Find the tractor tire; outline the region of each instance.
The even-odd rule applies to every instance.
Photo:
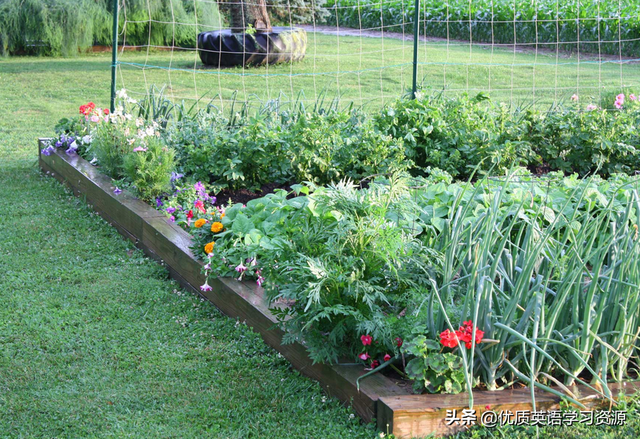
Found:
[[[306,31],[298,28],[274,27],[271,32],[239,33],[232,33],[230,29],[215,31],[203,32],[198,35],[198,49],[201,61],[207,66],[220,67],[228,67],[246,65],[259,65],[298,61],[304,59],[307,43]]]

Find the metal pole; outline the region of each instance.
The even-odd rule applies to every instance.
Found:
[[[416,99],[417,83],[417,73],[418,51],[419,29],[419,18],[420,0],[415,0],[415,7],[413,21],[414,26],[413,33],[414,40],[413,63],[413,72],[412,95],[412,99]]]
[[[111,90],[110,111],[113,113],[115,110],[116,86],[116,69],[117,61],[118,39],[118,0],[113,0],[113,23],[112,46],[112,55],[111,78]]]

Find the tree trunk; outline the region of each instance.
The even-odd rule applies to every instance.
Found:
[[[244,2],[239,0],[233,0],[229,1],[225,1],[221,3],[222,9],[229,11],[230,19],[230,26],[233,33],[241,33],[245,31],[250,23],[258,32],[271,32],[272,28],[266,6],[266,0],[249,0],[250,4]]]

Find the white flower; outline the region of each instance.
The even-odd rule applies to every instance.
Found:
[[[86,136],[82,137],[82,141],[84,144],[88,144],[91,143],[91,136],[89,135],[84,135]]]
[[[154,128],[150,126],[146,128],[146,134],[149,136],[153,136],[155,131],[154,132]]]
[[[142,118],[137,118],[135,122],[136,126],[139,127],[143,126],[144,122]]]
[[[121,99],[127,97],[126,90],[123,88],[117,92],[117,97]]]
[[[78,147],[76,141],[74,140],[69,146],[70,149],[77,149]]]

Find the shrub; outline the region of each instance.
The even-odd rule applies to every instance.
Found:
[[[124,155],[123,164],[124,175],[134,186],[143,199],[147,200],[151,200],[162,195],[171,189],[170,179],[171,173],[174,169],[174,151],[170,149],[158,138],[151,137],[147,140],[145,150],[131,151]]]
[[[6,0],[0,3],[0,50],[3,55],[20,53],[44,55],[72,55],[89,48],[93,45],[112,45],[112,0]],[[203,30],[220,29],[221,21],[216,2],[194,2],[190,0],[125,0],[127,22],[125,38],[128,45],[139,45],[195,47],[196,35]],[[124,20],[120,20],[120,35],[124,32]]]

